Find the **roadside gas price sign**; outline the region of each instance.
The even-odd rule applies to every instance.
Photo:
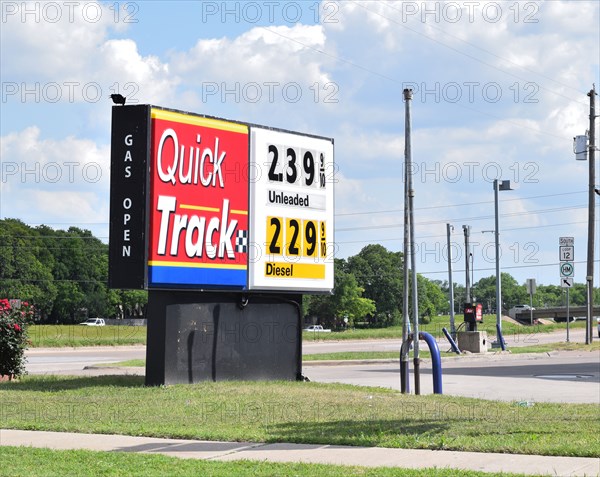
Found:
[[[111,194],[109,260],[109,285],[114,288],[239,290],[250,291],[330,292],[333,288],[334,233],[333,220],[334,151],[332,139],[145,105],[113,107],[111,155]]]

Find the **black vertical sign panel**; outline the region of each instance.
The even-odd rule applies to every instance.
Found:
[[[135,105],[131,106],[114,106],[112,112],[111,155],[110,217],[109,260],[109,288],[144,289],[147,283],[147,243],[148,239],[147,220],[148,211],[147,198],[149,179],[148,167],[149,161],[150,111],[149,105]]]

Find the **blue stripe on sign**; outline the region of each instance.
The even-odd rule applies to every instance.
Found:
[[[247,284],[247,270],[206,268],[186,267],[158,266],[148,266],[148,285],[153,288],[166,286],[173,287],[226,287],[245,288]]]

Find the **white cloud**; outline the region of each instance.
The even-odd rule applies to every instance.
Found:
[[[37,127],[31,127],[26,129],[0,138],[2,162],[0,166],[2,177],[1,213],[3,217],[17,217],[33,223],[62,223],[68,220],[78,224],[87,223],[108,222],[108,200],[110,151],[108,146],[99,146],[90,140],[67,137],[58,141],[41,137],[41,130]]]
[[[124,28],[122,23],[116,22],[110,5],[91,2],[53,3],[57,8],[46,8],[44,2],[20,2],[18,8],[18,14],[8,16],[2,28],[2,58],[3,82],[10,83],[17,93],[7,96],[10,101],[31,101],[54,102],[54,98],[63,103],[84,102],[105,105],[111,93],[120,92],[136,102],[160,102],[172,100],[178,77],[169,74],[169,67],[154,55],[142,56],[139,52],[136,42],[130,39],[111,39],[117,30]],[[40,21],[33,21],[34,16],[26,16],[24,22],[20,12],[25,9],[35,12],[36,7],[39,11]],[[22,96],[26,90],[38,91],[38,95]],[[61,13],[59,21],[47,21],[56,16],[56,11]]]
[[[173,71],[185,78],[188,84],[195,85],[206,82],[220,83],[224,82],[228,83],[243,82],[256,82],[260,83],[275,82],[281,84],[293,81],[309,84],[316,82],[324,83],[331,80],[321,67],[322,58],[315,50],[325,48],[325,37],[323,28],[319,25],[309,26],[299,24],[292,27],[283,26],[266,28],[256,27],[233,39],[224,37],[220,39],[200,39],[189,52],[173,54],[172,63]]]

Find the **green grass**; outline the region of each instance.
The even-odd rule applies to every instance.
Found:
[[[142,377],[129,376],[73,377],[29,376],[19,381],[0,383],[0,427],[7,428],[83,432],[232,441],[281,442],[392,447],[595,457],[600,456],[600,418],[597,405],[540,403],[528,408],[509,403],[439,395],[416,396],[382,388],[357,387],[348,385],[293,382],[213,382],[145,388]]]
[[[583,343],[569,342],[570,343],[564,342],[552,343],[528,346],[520,347],[510,347],[508,348],[512,354],[535,353],[543,353],[557,351],[579,351],[596,352],[600,351],[600,342],[597,340],[588,345]]]
[[[377,359],[399,359],[399,351],[395,352],[383,351],[349,351],[347,352],[317,353],[303,356],[303,361],[338,360],[354,360]],[[541,353],[546,353],[556,351],[579,351],[596,352],[600,351],[600,341],[594,341],[590,346],[583,343],[565,342],[519,347],[509,347],[510,354]],[[442,358],[451,357],[458,357],[457,353],[441,351],[440,353]],[[430,353],[427,351],[420,351],[419,356],[424,359],[430,358]],[[499,349],[488,352],[491,353],[499,351]]]
[[[345,340],[360,339],[402,339],[402,326],[393,326],[395,327],[361,329],[357,328],[339,332],[319,333],[307,331],[303,332],[303,339],[308,342],[313,341]],[[535,339],[535,333],[546,333],[558,330],[566,329],[566,323],[556,323],[545,325],[524,326],[505,321],[501,324],[503,333],[506,340],[512,335],[521,336],[530,340]],[[444,338],[442,327],[450,330],[449,315],[433,317],[431,322],[426,324],[420,324],[420,331],[425,331],[439,338]],[[496,315],[484,315],[484,322],[478,325],[478,330],[487,331],[489,335],[496,336]],[[570,323],[570,329],[585,327],[585,323],[580,321]],[[454,320],[457,327],[462,323],[462,316],[457,315]]]
[[[146,327],[136,326],[111,326],[95,327],[79,325],[33,325],[28,328],[28,334],[31,341],[30,348],[43,347],[67,347],[100,346],[142,345],[146,343]]]
[[[145,367],[146,363],[146,359],[133,359],[117,362],[107,363],[92,365],[89,367]]]
[[[504,474],[433,468],[416,470],[379,467],[370,468],[364,467],[293,463],[275,463],[252,461],[221,462],[179,458],[159,455],[118,452],[104,452],[80,450],[55,450],[20,447],[0,447],[0,476],[15,477],[19,476],[38,477],[97,476],[97,475],[122,477],[143,475],[151,477],[208,476],[214,477],[245,476],[250,475],[258,477],[276,476],[280,477],[304,476],[343,477],[347,476],[374,477],[456,477],[460,476],[473,477],[517,476],[517,474]]]

